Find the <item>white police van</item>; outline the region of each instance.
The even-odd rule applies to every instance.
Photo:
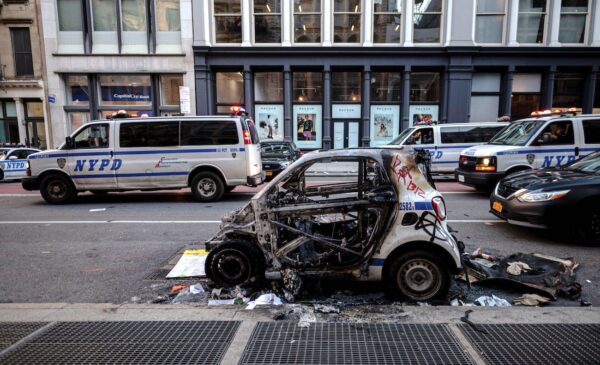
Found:
[[[420,148],[427,149],[431,156],[431,172],[436,173],[453,173],[458,163],[460,152],[466,148],[485,143],[489,141],[493,136],[503,128],[509,124],[505,122],[495,122],[493,123],[457,123],[439,124],[419,125],[408,128],[400,133],[400,135],[387,145],[378,146],[382,148],[396,148],[399,146],[406,146],[412,148]]]
[[[73,133],[59,149],[29,155],[28,177],[21,180],[25,190],[39,190],[46,201],[55,204],[67,203],[75,198],[78,192],[87,191],[100,194],[112,191],[172,189],[190,187],[195,198],[200,201],[216,201],[236,186],[246,184],[255,186],[263,181],[263,176],[258,135],[251,120],[240,116],[205,116],[201,117],[186,117],[119,119],[100,121],[86,124]]]
[[[558,167],[575,160],[592,152],[600,149],[600,115],[581,115],[561,109],[553,111],[536,112],[532,113],[533,117],[515,121],[501,131],[488,144],[468,148],[461,153],[459,165],[455,172],[457,180],[462,184],[484,190],[489,190],[503,177],[517,171],[539,168]]]
[[[27,157],[32,154],[40,151],[39,149],[23,147],[0,147],[0,181],[14,179],[20,179],[26,175],[26,167]]]

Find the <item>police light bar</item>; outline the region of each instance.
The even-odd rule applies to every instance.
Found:
[[[581,112],[581,108],[578,108],[573,107],[569,108],[557,108],[542,110],[537,111],[533,111],[530,116],[542,116],[547,115],[560,114],[571,113],[576,114]]]
[[[241,116],[246,115],[246,109],[240,106],[232,106],[230,109],[232,117],[233,116]]]

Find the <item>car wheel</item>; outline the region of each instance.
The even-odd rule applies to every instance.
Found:
[[[233,241],[223,243],[211,250],[208,255],[205,264],[205,274],[218,285],[229,287],[243,284],[252,281],[252,279],[260,279],[264,277],[265,263],[264,257],[258,248],[248,243],[240,241]]]
[[[44,178],[41,183],[41,187],[40,191],[43,198],[50,204],[65,204],[70,202],[77,196],[77,192],[73,184],[65,177],[58,175],[49,175]]]
[[[574,222],[574,233],[578,240],[585,244],[600,245],[600,209],[598,208],[589,207],[589,208],[583,210],[582,214],[578,218],[576,222]]]
[[[390,268],[388,276],[388,281],[395,293],[414,301],[424,301],[433,299],[444,298],[447,294],[450,286],[451,276],[448,268],[433,254],[423,251],[414,251],[402,255],[394,260]]]
[[[91,190],[90,192],[95,195],[100,196],[106,196],[108,193],[108,191],[104,190]]]
[[[220,177],[214,173],[206,171],[198,173],[192,180],[191,185],[191,190],[196,200],[203,202],[211,202],[219,200],[223,195],[225,190],[224,185]]]

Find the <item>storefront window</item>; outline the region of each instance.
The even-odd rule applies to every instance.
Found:
[[[442,11],[442,0],[415,0],[414,4],[413,27],[413,39],[414,43],[439,43],[441,38],[440,35]]]
[[[561,5],[560,25],[559,34],[559,42],[564,43],[583,43],[585,39],[585,31],[588,12],[588,0],[562,0]]]
[[[147,29],[146,0],[121,0],[122,31],[121,38],[122,45],[121,50],[122,53],[148,53]]]
[[[546,12],[546,0],[519,0],[519,9],[517,33],[517,41],[520,43],[544,43]]]
[[[283,74],[280,72],[256,72],[254,75],[254,98],[256,102],[283,102]]]
[[[281,5],[280,0],[254,0],[254,19],[255,23],[254,25],[255,37],[254,39],[255,43],[281,43]]]
[[[242,39],[242,25],[241,4],[240,0],[214,0],[214,15],[215,39],[216,43],[241,43]]]
[[[87,76],[81,75],[71,75],[66,77],[66,86],[67,96],[66,105],[82,105],[86,106],[89,105],[89,93],[88,80]]]
[[[15,101],[6,101],[0,100],[0,143],[16,144],[19,143],[19,134],[17,120]]]
[[[361,102],[361,72],[332,72],[332,101],[337,102]]]
[[[323,95],[322,94],[322,87],[323,81],[321,72],[294,72],[292,77],[293,79],[293,99],[295,103],[309,102],[322,102]]]
[[[242,72],[217,72],[216,77],[217,112],[221,114],[230,114],[230,106],[239,106],[244,105],[244,82]]]
[[[83,23],[83,14],[81,4],[81,0],[57,0],[58,20],[59,25],[58,40],[58,53],[84,53]]]
[[[401,25],[401,8],[402,0],[372,0],[374,13],[373,18],[373,43],[400,43]]]
[[[440,73],[424,72],[413,72],[410,77],[410,102],[439,102],[440,78]]]
[[[541,74],[515,74],[513,80],[513,86],[511,100],[511,119],[514,120],[526,117],[530,115],[532,111],[539,110],[540,106]]]
[[[178,53],[182,52],[181,45],[181,34],[180,11],[180,4],[179,0],[156,0],[156,53]]]
[[[161,76],[160,79],[161,101],[161,105],[168,106],[179,106],[180,102],[179,93],[179,87],[183,85],[183,77],[179,75],[170,75],[168,76]]]
[[[582,108],[582,96],[584,87],[582,74],[576,73],[562,73],[560,74],[556,74],[554,88],[553,100],[552,107],[564,107],[569,108],[571,107]]]
[[[25,101],[25,111],[26,123],[27,141],[28,145],[38,148],[43,149],[47,148],[47,140],[45,131],[44,114],[43,103],[40,101]]]
[[[151,106],[153,101],[152,93],[151,78],[149,75],[99,75],[100,99],[100,105],[105,106],[123,106],[129,112],[126,107],[131,106]]]
[[[477,43],[502,43],[505,9],[506,5],[505,0],[477,0],[477,6],[476,25],[475,34]]]
[[[334,43],[360,43],[361,39],[360,35],[361,33],[361,0],[334,0]]]
[[[93,53],[118,53],[118,45],[116,7],[115,0],[92,0],[92,8],[91,6],[93,21]]]
[[[68,114],[67,112],[69,122],[70,124],[70,132],[72,133],[83,125],[90,122],[90,113],[88,112],[69,112]]]
[[[321,0],[294,0],[294,43],[317,43],[321,42]]]
[[[402,83],[401,72],[371,72],[371,101],[378,102],[401,102]]]
[[[499,111],[501,75],[497,73],[477,73],[473,75],[470,111],[470,122],[494,122],[498,116]]]

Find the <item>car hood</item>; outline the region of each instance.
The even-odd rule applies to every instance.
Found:
[[[577,186],[590,185],[596,185],[600,186],[600,174],[586,173],[574,170],[550,168],[552,169],[547,169],[529,170],[512,174],[502,180],[502,184],[508,186],[518,189],[536,190],[540,189],[545,190],[555,190]]]
[[[261,158],[263,163],[268,162],[272,163],[275,162],[284,162],[289,161],[292,159],[281,156],[271,155],[262,155]]]
[[[476,157],[483,157],[496,156],[500,152],[505,153],[518,150],[523,148],[523,146],[513,146],[497,145],[486,144],[474,146],[462,151],[461,155]]]

